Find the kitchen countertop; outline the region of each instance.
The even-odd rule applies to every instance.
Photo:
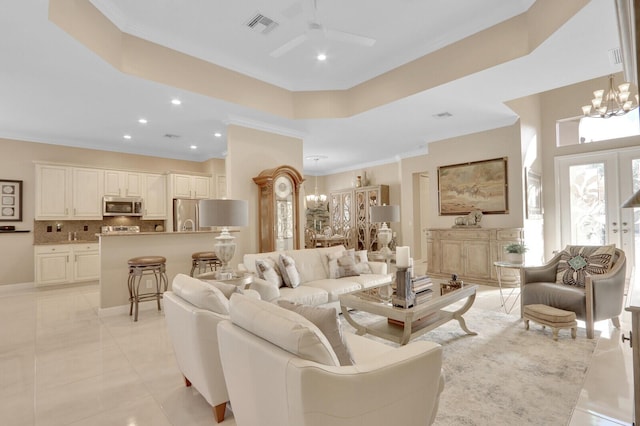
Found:
[[[115,236],[119,237],[126,236],[157,235],[174,235],[195,234],[218,233],[221,231],[212,231],[209,230],[205,231],[190,231],[168,232],[163,231],[161,232],[130,232],[120,233],[116,232],[108,233],[99,233],[94,235],[100,237],[111,237]]]
[[[96,244],[100,242],[96,239],[97,240],[65,240],[48,242],[34,243],[35,246],[60,245],[73,244],[85,244],[94,243]]]

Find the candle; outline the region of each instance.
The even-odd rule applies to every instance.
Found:
[[[410,255],[408,246],[400,246],[396,248],[396,266],[399,268],[408,268],[409,266],[409,259]]]

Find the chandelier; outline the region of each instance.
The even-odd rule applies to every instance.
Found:
[[[327,201],[327,196],[324,194],[319,194],[318,187],[318,178],[316,173],[315,180],[315,184],[314,193],[315,194],[306,196],[307,206],[316,208],[320,206]],[[308,157],[306,158],[314,161],[316,165],[316,172],[318,170],[317,166],[319,159],[325,159],[328,157],[321,155],[317,155]]]
[[[615,88],[613,75],[609,75],[609,86],[607,90],[600,90],[594,91],[594,98],[591,105],[586,105],[582,107],[583,113],[585,117],[608,118],[614,116],[621,116],[638,107],[638,96],[636,93],[634,103],[629,91],[631,83],[625,82]]]

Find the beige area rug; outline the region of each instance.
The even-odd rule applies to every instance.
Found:
[[[571,339],[569,330],[560,330],[559,341],[553,341],[550,329],[531,323],[530,330],[526,331],[522,322],[518,316],[473,308],[464,315],[468,329],[478,332],[477,336],[466,335],[459,326],[457,321],[451,321],[417,339],[437,342],[443,345],[443,367],[446,382],[435,422],[437,426],[484,425],[568,425],[584,381],[586,371],[598,339],[587,340],[584,329],[579,328],[576,340]],[[364,323],[380,318],[363,312],[354,312],[357,321]],[[353,330],[342,318],[344,329]],[[371,337],[387,344],[393,343],[377,338]]]

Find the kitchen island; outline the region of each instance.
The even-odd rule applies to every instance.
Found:
[[[126,233],[106,233],[98,234],[100,250],[100,312],[106,314],[108,310],[124,311],[124,306],[128,312],[129,298],[127,283],[128,275],[128,260],[133,257],[144,256],[162,256],[166,258],[166,271],[170,287],[173,279],[178,273],[190,274],[192,253],[200,251],[212,251],[215,243],[215,236],[220,232],[204,231],[188,232],[148,232]],[[146,291],[144,281],[140,290]],[[144,309],[144,303],[140,306]]]

